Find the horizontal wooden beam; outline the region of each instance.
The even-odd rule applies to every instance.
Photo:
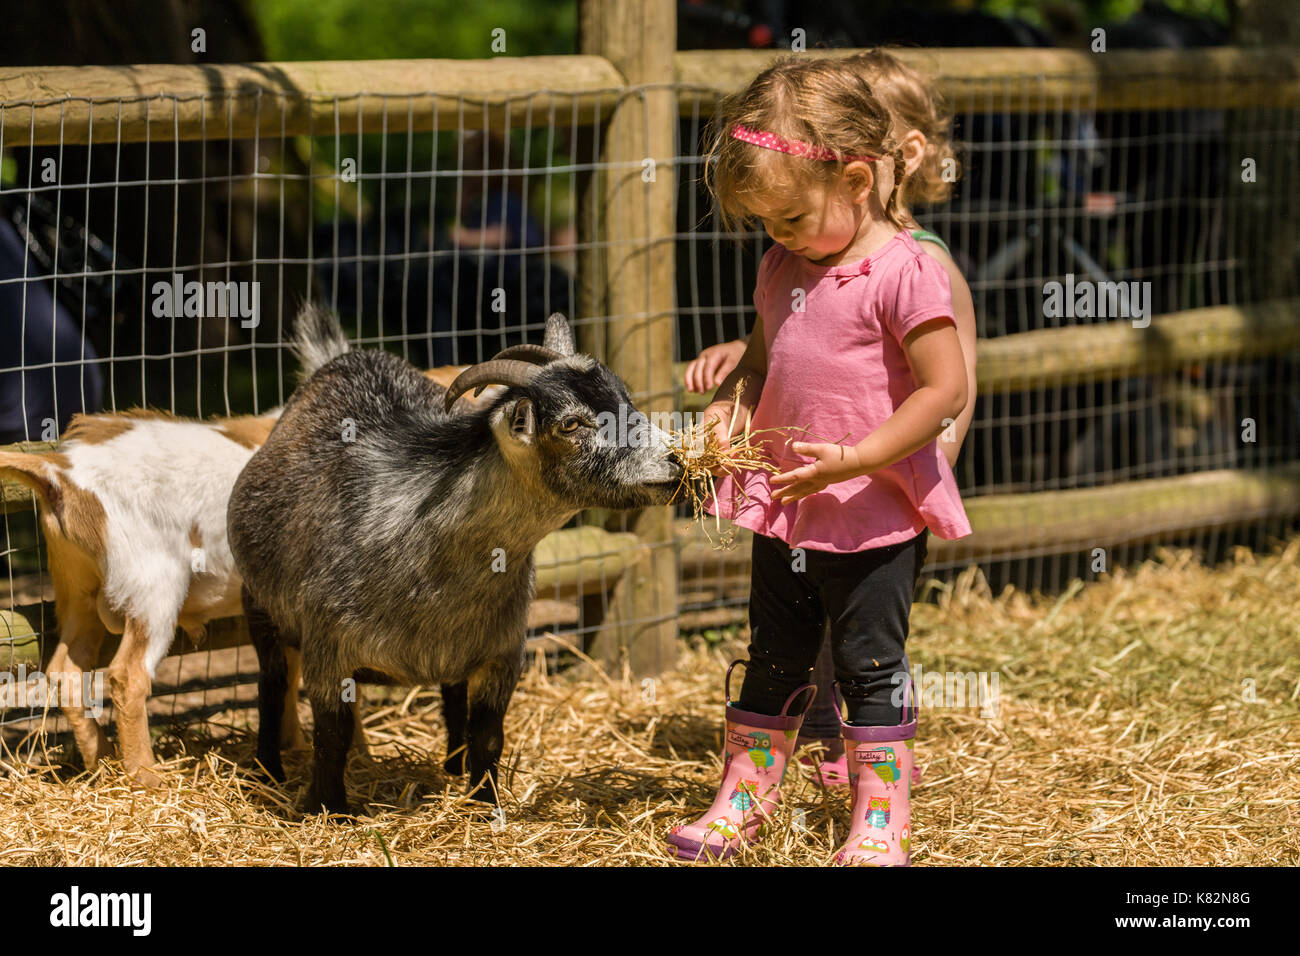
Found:
[[[531,125],[587,125],[608,116],[627,88],[620,73],[602,56],[574,55],[459,60],[396,60],[13,68],[0,76],[0,126],[4,147],[39,145],[323,135],[334,133],[424,131]],[[1100,55],[1078,50],[1002,48],[902,49],[894,51],[902,60],[935,76],[951,107],[959,112],[1011,112],[1098,109],[1128,110],[1293,108],[1300,104],[1300,56],[1287,51],[1223,47],[1188,50],[1114,50]],[[777,55],[778,51],[710,50],[675,53],[679,109],[689,112],[741,88]],[[827,50],[828,55],[849,55],[857,50]]]
[[[964,502],[974,533],[952,542],[932,536],[928,543],[928,563],[941,564],[1028,554],[1062,553],[1148,541],[1176,533],[1290,517],[1300,513],[1300,462],[1252,471],[1224,469],[1179,476],[1122,483],[1094,488],[971,497]],[[752,532],[738,528],[736,548],[719,552],[698,525],[690,525],[678,533],[683,577],[702,580],[710,574],[733,574],[748,568]]]
[[[596,526],[584,525],[555,532],[543,538],[534,552],[536,565],[536,593],[538,597],[564,600],[603,592],[626,572],[634,568],[648,556],[649,548],[633,532],[610,532]]]
[[[649,551],[632,532],[609,532],[593,525],[556,531],[545,537],[535,550],[536,572],[536,597],[529,609],[529,627],[577,623],[574,602],[584,596],[604,593],[622,576],[644,559]],[[36,638],[37,632],[24,615],[10,609],[0,609],[0,669],[8,667],[11,662],[33,666],[40,661],[40,646]],[[202,642],[196,649],[185,634],[178,632],[172,647],[172,654],[187,653],[194,650],[217,650],[249,643],[247,628],[242,616],[210,622]],[[121,638],[110,634],[102,646],[100,666],[108,666]],[[46,601],[44,618],[54,620],[54,605]],[[54,641],[45,641],[46,658],[53,651]]]
[[[0,130],[5,148],[65,143],[240,139],[335,133],[424,131],[529,125],[588,125],[611,112],[624,84],[619,72],[598,56],[540,56],[466,60],[376,60],[234,64],[49,67],[10,68],[0,75]]]
[[[934,77],[951,108],[957,112],[1027,112],[1071,110],[1133,110],[1293,108],[1300,104],[1300,55],[1294,51],[1219,47],[1182,50],[1117,50],[1096,54],[1083,50],[1055,48],[947,48],[890,50],[903,62]],[[676,57],[680,109],[693,110],[718,96],[740,90],[784,50],[702,50],[679,52]],[[843,49],[809,52],[843,57],[864,51]]]
[[[1279,519],[1300,514],[1300,462],[1256,470],[1219,469],[1166,478],[1150,479],[1094,488],[968,498],[966,508],[975,532],[967,538],[950,542],[931,539],[931,561],[961,561],[979,557],[1026,553],[1057,553],[1151,541],[1170,534]]]
[[[1141,329],[1128,320],[1112,320],[1090,325],[1072,325],[1055,329],[1044,329],[979,341],[977,349],[977,376],[980,393],[1012,391],[1063,383],[1082,383],[1173,371],[1198,362],[1245,360],[1300,349],[1300,300],[1293,299],[1248,306],[1221,306],[1189,310],[1152,318],[1149,325]]]
[[[1147,328],[1136,328],[1130,320],[1106,321],[1096,324],[1037,330],[977,341],[977,376],[979,394],[988,394],[1170,372],[1198,362],[1243,360],[1300,350],[1300,300],[1291,299],[1246,306],[1222,306],[1188,310],[1152,318]],[[682,386],[687,362],[676,363],[674,378],[680,389],[678,404],[684,411],[700,412],[712,398],[712,393],[689,393]]]
[[[7,669],[12,665],[25,664],[30,668],[40,663],[40,645],[38,633],[25,616],[13,610],[0,609],[0,670]]]

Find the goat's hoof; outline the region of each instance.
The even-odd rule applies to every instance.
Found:
[[[336,822],[356,824],[359,813],[347,802],[328,804],[308,798],[300,802],[299,809],[305,816],[321,815]]]
[[[465,752],[462,750],[453,753],[446,758],[443,763],[443,769],[447,774],[455,776],[460,776],[464,774],[466,769],[465,764]]]
[[[77,748],[81,757],[81,768],[89,772],[93,772],[101,761],[113,759],[115,755],[112,745],[107,736],[101,728],[96,728],[98,732],[96,736],[83,745],[83,741],[79,738]]]
[[[151,790],[160,788],[164,782],[164,778],[147,767],[141,767],[126,770],[133,789],[140,789]]]
[[[497,820],[504,812],[490,797],[486,800],[472,796],[472,800],[468,805],[467,809],[470,817],[475,820]]]
[[[246,772],[255,780],[268,785],[283,784],[287,778],[281,762],[277,759],[273,761],[268,761],[262,758],[255,758],[253,763],[245,767]]]
[[[318,815],[322,814],[328,817],[339,817],[341,822],[355,822],[356,812],[344,798],[330,799],[321,798],[318,788],[309,785],[305,794],[299,804],[299,810],[305,815]]]
[[[287,751],[307,751],[311,750],[311,746],[308,742],[300,730],[295,736],[280,739],[280,749]]]

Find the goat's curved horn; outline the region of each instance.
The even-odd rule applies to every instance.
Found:
[[[538,365],[516,359],[493,359],[470,367],[460,374],[448,388],[445,399],[445,409],[449,411],[454,403],[463,393],[477,386],[479,390],[491,384],[500,384],[510,386],[526,386],[532,382],[541,371]]]
[[[499,360],[518,359],[540,365],[546,364],[564,357],[561,353],[541,345],[525,343],[506,348],[492,357],[491,361]]]

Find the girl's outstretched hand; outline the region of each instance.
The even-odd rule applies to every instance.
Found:
[[[783,505],[823,490],[827,485],[864,474],[856,447],[829,443],[794,442],[788,447],[796,454],[814,457],[815,461],[771,477],[769,481],[773,487],[772,500]]]
[[[692,392],[702,393],[718,387],[722,382],[738,364],[746,349],[746,342],[743,338],[709,347],[701,352],[686,368],[684,378],[686,388]]]

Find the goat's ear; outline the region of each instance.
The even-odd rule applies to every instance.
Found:
[[[543,345],[564,356],[572,356],[575,352],[574,339],[567,319],[563,314],[558,312],[551,314],[547,320]]]
[[[502,405],[494,416],[493,427],[502,439],[525,445],[531,445],[535,442],[536,430],[536,414],[534,404],[528,397],[521,396]]]

